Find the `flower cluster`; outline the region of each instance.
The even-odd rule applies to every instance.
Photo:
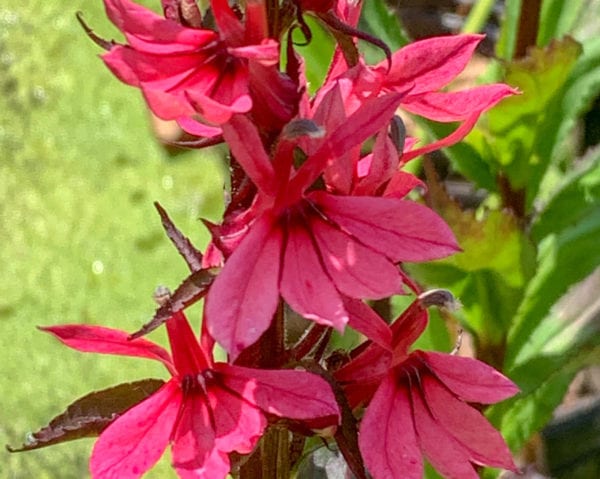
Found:
[[[230,151],[231,191],[221,224],[206,223],[213,239],[202,256],[160,210],[169,235],[189,264],[191,275],[160,307],[152,324],[135,335],[98,326],[69,325],[44,328],[68,346],[81,351],[143,357],[161,361],[172,377],[160,388],[116,415],[102,431],[92,454],[91,473],[97,479],[141,477],[171,444],[173,465],[181,478],[224,478],[233,468],[240,477],[259,477],[246,473],[239,455],[266,453],[255,446],[272,424],[284,424],[296,439],[328,427],[357,477],[366,477],[365,469],[376,479],[422,477],[422,455],[446,478],[478,478],[474,464],[515,469],[505,442],[473,404],[491,404],[516,394],[517,388],[505,377],[480,361],[449,354],[409,350],[427,323],[427,305],[420,296],[397,320],[388,325],[366,302],[420,291],[402,268],[402,262],[422,262],[449,256],[460,249],[451,230],[435,212],[406,195],[422,182],[401,167],[415,157],[460,141],[472,128],[482,113],[516,91],[501,83],[448,92],[445,87],[463,70],[482,37],[475,34],[421,40],[392,53],[375,66],[366,63],[357,48],[358,39],[382,43],[357,29],[362,2],[347,0],[317,1],[213,0],[205,12],[192,0],[163,0],[164,17],[128,0],[104,0],[108,17],[124,33],[125,43],[98,41],[108,50],[101,58],[121,81],[139,88],[150,110],[161,119],[175,120],[202,145],[224,142]],[[340,40],[326,78],[313,96],[308,94],[304,61],[295,48],[293,30],[309,32],[304,16],[313,15]],[[407,134],[399,112],[458,125],[449,136],[425,145]],[[349,326],[367,338],[342,366],[323,360],[332,329],[342,332]],[[205,296],[201,337],[195,337],[182,309]],[[166,321],[171,353],[139,336]],[[294,322],[306,329],[295,343],[288,338],[284,329]],[[227,352],[227,362],[214,362],[212,352],[215,341]]]

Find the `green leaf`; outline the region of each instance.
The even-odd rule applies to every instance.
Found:
[[[537,243],[550,234],[562,231],[582,221],[585,217],[596,216],[600,215],[600,147],[596,147],[588,153],[580,163],[575,171],[570,172],[556,188],[555,192],[532,225],[531,236]]]
[[[306,16],[305,20],[310,29],[312,36],[311,42],[304,46],[297,46],[296,51],[305,59],[306,75],[310,93],[314,93],[322,84],[325,78],[334,53],[335,46],[335,42],[333,38],[325,28],[314,18]],[[294,33],[294,41],[301,44],[306,40],[297,29]]]
[[[546,49],[532,49],[529,57],[507,64],[505,82],[521,90],[523,94],[506,99],[488,113],[486,126],[484,130],[492,157],[486,156],[486,160],[495,162],[495,167],[508,178],[514,190],[524,190],[526,194],[526,203],[529,210],[538,191],[539,184],[546,171],[556,145],[556,136],[561,121],[562,105],[566,82],[581,51],[581,45],[569,38],[559,42],[554,42]]]
[[[544,0],[541,8],[537,39],[537,45],[541,47],[548,45],[551,40],[560,38],[565,35],[571,33],[574,26],[581,13],[582,8],[588,3],[582,0],[577,0],[566,2],[563,0]]]
[[[486,414],[491,423],[498,428],[512,451],[518,451],[531,436],[535,432],[542,428],[547,423],[556,407],[562,400],[578,368],[559,368],[560,361],[552,361],[548,358],[540,358],[524,364],[522,369],[508,374],[523,390],[520,394],[515,397],[489,408]],[[528,378],[540,378],[540,384],[536,387],[527,387]]]
[[[600,237],[600,216],[594,211],[575,226],[560,232],[549,234],[540,243],[538,253],[538,268],[535,275],[530,282],[516,316],[513,326],[509,332],[506,362],[507,367],[512,367],[531,355],[528,349],[531,342],[530,338],[547,316],[550,309],[566,292],[569,287],[587,276],[600,264],[600,249],[597,242]]]
[[[570,74],[564,89],[562,101],[560,105],[561,109],[556,119],[558,123],[556,130],[551,133],[555,136],[552,158],[556,159],[561,152],[560,149],[576,126],[578,118],[590,109],[594,101],[600,93],[600,48],[600,37],[595,37],[583,43],[583,51],[577,60]]]
[[[381,39],[394,51],[408,44],[410,41],[403,29],[396,13],[392,11],[384,0],[372,0],[364,2],[362,11],[361,22],[361,26],[373,35]]]
[[[528,280],[534,273],[534,250],[532,245],[520,229],[518,222],[510,213],[503,211],[490,211],[484,219],[478,219],[474,213],[461,211],[459,206],[448,198],[437,184],[429,184],[429,197],[434,207],[451,226],[463,251],[445,259],[424,264],[413,265],[409,268],[422,281],[431,286],[447,288],[460,299],[464,307],[460,313],[464,324],[473,333],[480,346],[501,345],[510,326]]]
[[[499,58],[508,61],[512,60],[514,53],[518,31],[521,2],[527,0],[507,0],[505,3],[505,7],[500,36],[496,46],[496,53]]]
[[[551,417],[554,410],[560,404],[569,385],[575,375],[581,368],[598,363],[600,356],[600,301],[593,297],[590,305],[582,308],[576,299],[571,309],[563,307],[561,313],[555,312],[546,319],[532,336],[532,340],[528,345],[528,351],[532,354],[507,373],[521,387],[521,393],[515,398],[490,408],[488,415],[494,424],[499,427],[513,450],[517,451],[532,434],[542,428]]]
[[[122,384],[100,391],[93,392],[77,400],[68,407],[65,412],[54,418],[50,421],[49,425],[30,435],[26,443],[18,448],[6,447],[11,452],[18,452],[27,451],[86,437],[96,437],[112,422],[129,409],[139,403],[152,394],[165,384],[163,380],[153,379],[148,379],[130,383]]]

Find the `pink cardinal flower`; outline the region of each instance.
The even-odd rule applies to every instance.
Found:
[[[478,86],[456,91],[445,91],[449,84],[464,70],[484,36],[476,34],[465,34],[430,38],[414,42],[401,48],[392,54],[390,64],[387,59],[374,66],[365,65],[361,59],[355,67],[348,68],[344,57],[338,49],[331,64],[325,87],[332,84],[332,80],[344,78],[351,80],[355,86],[353,95],[359,100],[366,95],[376,95],[392,92],[402,93],[403,97],[399,107],[410,113],[441,123],[454,122],[460,123],[457,129],[444,138],[404,153],[401,159],[404,163],[418,156],[450,146],[460,141],[471,131],[482,114],[505,98],[520,93],[506,84],[498,83]],[[349,23],[355,25],[359,17],[363,2],[353,2],[339,1],[337,13]]]
[[[427,326],[427,312],[417,299],[391,327],[391,340],[386,347],[381,346],[383,337],[380,330],[374,330],[377,343],[372,343],[349,363],[336,372],[335,376],[344,389],[352,407],[369,403],[360,424],[359,447],[366,466],[374,479],[396,478],[419,479],[423,477],[423,456],[447,479],[475,479],[479,477],[473,465],[484,465],[516,471],[509,449],[501,436],[480,412],[468,403],[489,404],[501,401],[517,393],[518,389],[510,380],[489,366],[475,359],[440,353],[407,350]]]
[[[383,128],[387,126],[401,98],[397,93],[366,100],[345,122],[322,133],[319,144],[296,170],[293,165],[296,155],[302,155],[298,147],[302,131],[310,122],[299,120],[286,126],[270,158],[264,148],[257,130],[246,116],[236,115],[223,129],[223,134],[235,158],[258,188],[257,198],[245,220],[245,232],[236,224],[236,246],[209,291],[206,302],[206,319],[209,332],[228,352],[232,361],[246,347],[255,342],[269,326],[281,296],[296,312],[321,324],[342,330],[349,320],[343,297],[376,299],[402,293],[403,276],[396,263],[406,261],[423,261],[446,256],[458,250],[454,236],[442,219],[426,207],[411,201],[390,197],[333,195],[316,187],[309,190],[327,166]],[[223,243],[218,228],[212,228],[216,244]]]
[[[81,351],[150,358],[162,362],[173,377],[158,391],[120,416],[104,430],[95,444],[90,463],[91,474],[94,479],[130,479],[139,478],[156,463],[169,443],[171,443],[173,466],[182,479],[213,479],[224,478],[230,470],[228,453],[235,451],[243,454],[251,452],[267,425],[266,414],[303,421],[310,428],[318,429],[339,423],[339,410],[331,389],[325,380],[313,374],[298,370],[257,370],[213,362],[201,347],[183,313],[178,312],[166,322],[172,355],[159,346],[144,339],[129,340],[126,332],[97,326],[65,325],[42,328],[71,348]]]
[[[279,59],[279,44],[268,37],[264,1],[248,2],[244,24],[236,15],[226,0],[211,0],[212,11],[218,31],[207,29],[186,27],[171,19],[166,19],[128,0],[105,0],[106,11],[112,22],[125,34],[128,45],[115,45],[103,57],[104,62],[119,79],[126,83],[140,88],[151,110],[159,117],[166,120],[178,120],[184,129],[199,136],[210,137],[220,134],[219,125],[228,121],[232,114],[250,111],[253,105],[250,89],[254,82],[259,86],[267,81],[278,86],[278,90],[295,90],[295,85],[277,85],[285,80],[276,70]],[[280,98],[273,98],[267,103],[276,109],[275,114],[287,119],[291,116],[293,108]],[[191,120],[196,114],[211,125]]]

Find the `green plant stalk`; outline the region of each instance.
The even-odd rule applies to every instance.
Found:
[[[474,4],[469,13],[461,30],[461,33],[477,33],[483,30],[489,18],[495,4],[495,0],[480,0]]]

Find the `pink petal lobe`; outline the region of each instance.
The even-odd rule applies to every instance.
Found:
[[[278,303],[278,292],[279,266],[282,244],[281,232],[266,215],[254,222],[249,232],[235,250],[214,282],[207,296],[205,310],[208,331],[230,355],[232,362],[242,350],[257,340],[270,324]]]
[[[156,463],[163,453],[168,443],[182,399],[181,391],[175,380],[171,380],[154,394],[119,417],[104,430],[95,444],[90,461],[90,469],[93,479],[138,479]]]
[[[451,122],[464,120],[474,113],[483,112],[491,108],[504,98],[518,92],[506,84],[492,84],[454,92],[429,92],[413,97],[403,103],[403,108],[410,112],[438,122]]]
[[[341,125],[334,129],[327,137],[323,145],[315,154],[310,156],[298,171],[290,183],[290,196],[293,200],[298,197],[307,187],[311,185],[314,181],[329,164],[337,158],[344,155],[347,151],[363,142],[381,129],[385,127],[392,117],[402,98],[401,94],[389,94],[384,96],[368,99]]]
[[[427,374],[422,377],[425,400],[437,422],[459,441],[470,454],[470,460],[479,464],[516,471],[516,467],[513,461],[511,453],[499,432],[495,429],[479,411],[461,401],[447,390],[445,386],[432,376]]]
[[[168,352],[160,346],[143,338],[130,340],[128,332],[105,327],[75,324],[77,325],[62,325],[38,328],[53,335],[63,343],[73,349],[83,352],[89,352],[147,358],[161,361],[171,372],[173,368],[172,361]]]
[[[422,479],[423,473],[422,456],[417,444],[411,412],[411,402],[406,390],[395,385],[396,381],[393,375],[388,375],[383,381],[375,394],[364,415],[360,426],[359,445],[365,464],[374,479],[402,478],[407,479]]]
[[[478,475],[470,461],[470,457],[466,449],[433,418],[419,391],[416,387],[410,389],[413,412],[413,418],[419,444],[424,455],[438,472],[447,479],[479,479]]]
[[[343,298],[345,307],[349,315],[349,326],[363,334],[369,339],[386,349],[391,349],[392,336],[390,328],[384,320],[370,307],[362,301],[355,299],[347,297]]]
[[[451,390],[456,395],[466,401],[485,404],[491,404],[501,401],[518,393],[519,389],[514,383],[490,366],[480,361],[470,358],[434,352],[417,351],[413,354],[419,354],[430,368],[435,376]]]
[[[229,460],[226,453],[216,448],[215,435],[211,423],[211,413],[208,408],[205,398],[201,397],[201,393],[192,393],[185,396],[179,413],[177,426],[173,434],[172,457],[173,466],[182,479],[203,478],[207,479],[211,478],[220,479],[224,478],[229,471]]]
[[[152,53],[174,53],[184,50],[193,50],[193,48],[215,39],[217,33],[207,30],[186,28],[174,21],[168,20],[149,10],[128,0],[104,0],[105,6],[108,16],[115,25],[126,34],[128,41],[134,48]]]
[[[236,392],[250,403],[255,405],[265,412],[282,417],[307,421],[314,427],[323,427],[334,424],[338,424],[340,415],[338,406],[330,385],[323,379],[315,374],[299,370],[271,370],[255,369],[218,363],[215,367],[222,375],[222,381],[226,387]]]
[[[265,151],[257,130],[249,118],[243,115],[234,115],[227,124],[223,125],[223,135],[234,156],[257,187],[264,192],[268,194],[275,194],[275,180],[273,168],[269,157]]]
[[[310,223],[310,227],[319,249],[320,255],[329,275],[340,292],[354,298],[379,299],[403,293],[402,281],[397,267],[384,256],[361,244],[348,235],[317,217],[313,217]]]
[[[233,392],[217,384],[217,386],[209,388],[208,395],[214,415],[217,449],[226,452],[235,451],[244,454],[252,451],[267,425],[267,421],[263,413],[258,407],[246,400],[244,396],[240,397]]]
[[[209,368],[209,359],[201,347],[187,319],[182,311],[178,311],[171,316],[166,323],[166,326],[174,363],[179,377],[190,375],[196,375],[200,372]]]
[[[315,194],[319,207],[326,217],[334,222],[365,245],[385,255],[394,262],[403,261],[423,261],[441,258],[453,254],[459,250],[453,233],[443,220],[434,212],[428,208],[416,203],[395,198],[335,196],[319,192]]]
[[[483,35],[453,35],[432,38],[411,43],[397,51],[392,57],[392,66],[385,79],[385,86],[400,91],[405,91],[410,88],[410,96],[430,91],[437,90],[446,85],[452,80],[464,69],[471,57],[478,43],[483,39]],[[378,66],[386,66],[384,61]]]
[[[280,285],[281,295],[294,310],[306,318],[327,326],[331,326],[342,332],[348,320],[341,298],[331,279],[322,268],[319,256],[315,250],[310,235],[302,225],[291,224],[288,228],[288,234]]]
[[[222,130],[220,127],[210,126],[195,120],[189,117],[182,116],[177,118],[176,117],[177,122],[182,129],[188,133],[200,137],[212,138],[222,134]]]
[[[416,176],[410,173],[401,170],[394,173],[384,191],[383,196],[388,197],[392,197],[402,199],[411,191],[415,188],[419,187],[426,191],[426,185]]]

